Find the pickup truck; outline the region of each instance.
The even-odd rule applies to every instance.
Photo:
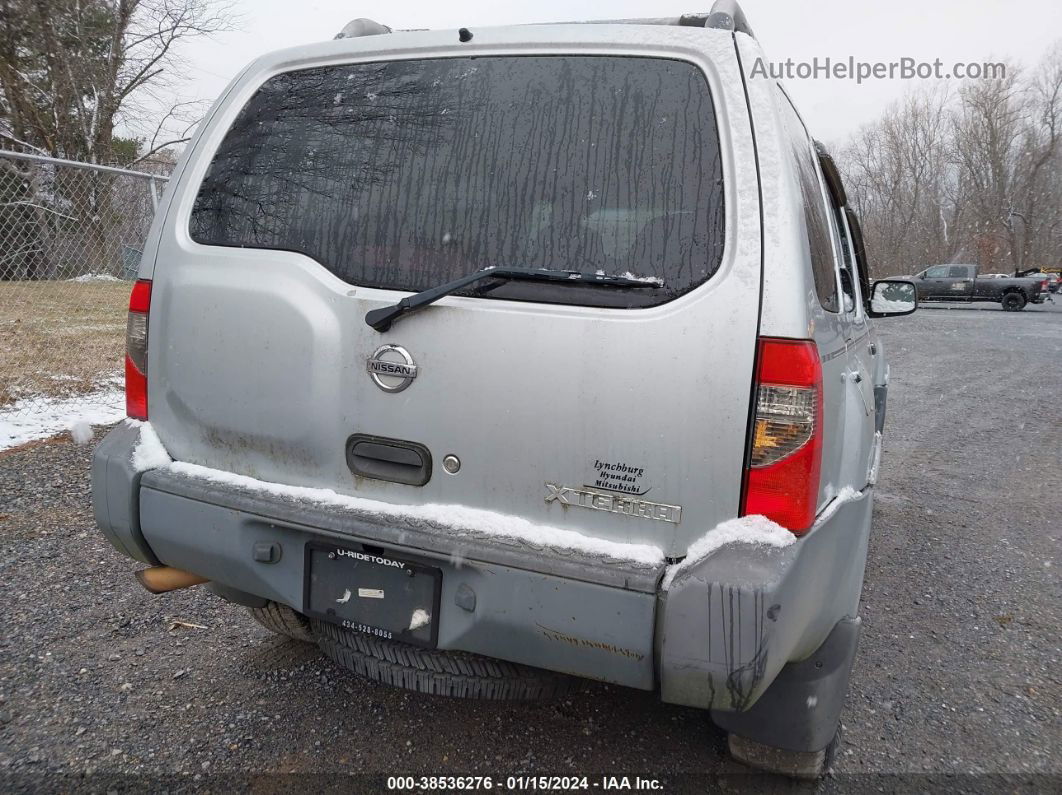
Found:
[[[1058,293],[1062,284],[1062,268],[1057,267],[1050,268],[1032,269],[1019,274],[1024,277],[1045,279],[1045,286],[1042,292],[1047,293]]]
[[[1042,303],[1046,297],[1045,280],[1041,277],[1016,277],[990,278],[978,275],[978,267],[974,265],[949,264],[931,266],[913,276],[919,302],[939,301],[992,302],[1001,303],[1003,310],[1016,311],[1023,309],[1027,303]]]

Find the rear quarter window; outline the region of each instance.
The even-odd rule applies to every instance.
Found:
[[[238,115],[216,153],[196,197],[190,223],[191,237],[200,244],[291,250],[308,255],[349,284],[417,292],[487,266],[534,267],[659,278],[665,287],[653,290],[530,283],[493,284],[466,292],[497,298],[619,307],[649,306],[675,298],[707,280],[720,265],[723,243],[723,179],[716,119],[705,75],[694,65],[676,60],[603,56],[516,56],[414,60],[331,66],[284,73],[265,82]]]
[[[778,90],[778,105],[782,112],[783,121],[790,144],[790,153],[801,192],[815,288],[821,306],[829,312],[840,312],[840,307],[835,270],[835,262],[830,221],[826,213],[825,200],[814,153],[804,125],[786,95]]]

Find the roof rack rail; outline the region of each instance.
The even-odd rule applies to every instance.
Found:
[[[696,13],[689,13],[681,15],[678,20],[678,26],[705,27],[710,14],[705,12],[700,12]]]
[[[736,0],[716,0],[704,24],[705,27],[743,33],[755,39],[755,35],[750,27],[743,11]]]
[[[392,29],[373,20],[365,18],[357,18],[348,23],[334,38],[335,40],[347,38],[352,38],[391,33]]]
[[[742,9],[736,0],[716,0],[709,12],[683,13],[680,17],[641,19],[593,20],[582,21],[574,24],[635,24],[672,25],[710,28],[743,33],[753,38],[756,37],[749,25]],[[360,37],[392,33],[392,28],[367,18],[357,18],[348,23],[334,38],[339,39]]]
[[[676,17],[584,20],[573,24],[631,24],[700,27],[743,33],[755,39],[755,35],[749,25],[742,9],[736,0],[715,0],[710,12],[692,12]]]

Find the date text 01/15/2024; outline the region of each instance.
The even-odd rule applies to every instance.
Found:
[[[523,775],[499,777],[489,776],[388,776],[387,789],[396,791],[409,790],[432,791],[472,790],[541,791],[546,792],[557,791],[592,790],[611,791],[660,791],[664,786],[658,779],[626,776],[603,776],[596,778],[585,776],[540,776]]]

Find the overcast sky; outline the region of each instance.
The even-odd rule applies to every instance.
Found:
[[[955,62],[1012,59],[1033,66],[1062,34],[1062,0],[890,0],[876,3],[847,0],[740,0],[747,17],[771,61],[807,61],[818,58],[894,61],[906,56],[925,62],[940,58],[948,69]],[[185,46],[191,81],[185,91],[193,98],[213,100],[241,67],[261,53],[302,43],[329,39],[351,19],[365,16],[396,28],[452,28],[549,21],[677,15],[710,7],[711,0],[702,5],[641,0],[613,0],[609,2],[574,2],[570,0],[540,0],[522,5],[473,0],[425,3],[406,0],[236,0],[235,9],[242,19],[238,30]],[[875,119],[888,104],[920,81],[878,80],[863,82],[818,79],[785,81],[788,88],[818,138],[837,144],[861,125]]]

